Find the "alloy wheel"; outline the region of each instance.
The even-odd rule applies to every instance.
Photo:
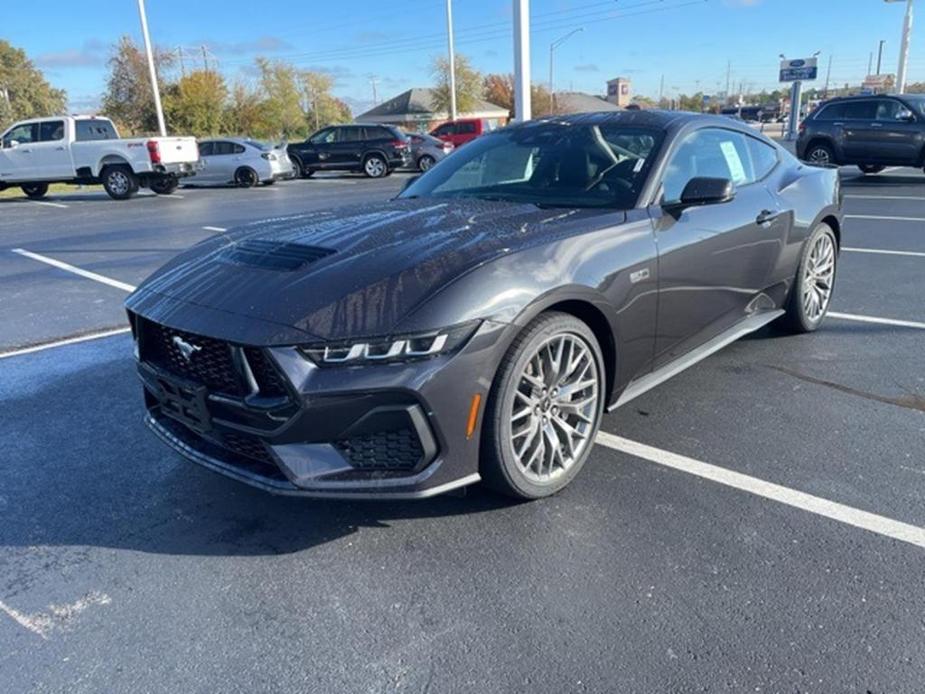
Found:
[[[108,179],[110,189],[117,195],[123,195],[127,194],[131,187],[131,183],[128,176],[122,170],[115,170],[110,173]]]
[[[374,156],[367,159],[364,166],[365,173],[371,177],[381,177],[385,172],[385,162],[379,157]]]
[[[822,233],[814,242],[807,260],[803,280],[803,307],[806,318],[812,322],[817,322],[822,318],[828,307],[832,293],[835,270],[835,246],[831,236]]]
[[[435,161],[432,156],[426,155],[420,158],[419,163],[419,168],[422,172],[426,172],[428,170],[434,165]]]
[[[571,333],[560,333],[549,338],[538,347],[527,362],[518,379],[511,414],[511,447],[516,461],[524,475],[533,482],[546,484],[564,474],[580,459],[585,448],[590,445],[598,408],[600,389],[598,366],[592,350],[581,336]]]
[[[829,151],[826,149],[821,147],[817,147],[810,152],[809,161],[816,164],[831,164],[831,157]]]

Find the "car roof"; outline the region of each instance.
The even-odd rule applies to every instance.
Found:
[[[726,116],[680,111],[654,110],[633,110],[581,113],[550,116],[508,126],[508,128],[526,128],[552,124],[578,125],[598,125],[616,123],[666,130],[678,128],[693,122],[711,123],[727,127],[732,121]]]

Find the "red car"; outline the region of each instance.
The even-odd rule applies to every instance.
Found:
[[[444,141],[449,142],[458,147],[480,136],[497,128],[497,122],[489,119],[473,118],[469,119],[459,119],[444,123],[433,130],[430,134]]]

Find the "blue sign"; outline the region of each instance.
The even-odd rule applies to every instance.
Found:
[[[803,81],[816,80],[818,75],[817,62],[816,58],[805,59],[781,60],[780,69],[779,81],[784,82]]]

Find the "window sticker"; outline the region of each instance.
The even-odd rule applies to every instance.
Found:
[[[739,184],[747,180],[744,168],[735,145],[732,141],[722,141],[720,146],[729,169],[732,180],[735,184]]]
[[[645,158],[639,158],[636,163],[633,169],[634,174],[635,173],[639,173],[645,164]]]

